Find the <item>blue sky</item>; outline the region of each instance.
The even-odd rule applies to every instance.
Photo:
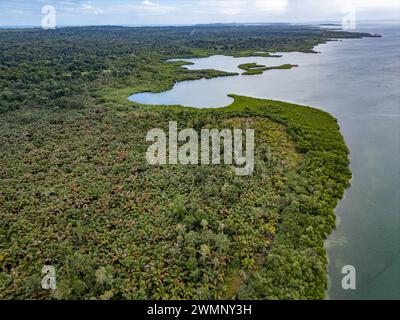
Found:
[[[400,0],[125,0],[11,0],[0,0],[0,26],[41,25],[42,15],[41,10],[44,5],[54,5],[57,15],[57,25],[136,25],[185,24],[227,22],[301,22],[324,21],[340,21],[350,10],[355,10],[358,20],[385,19],[396,19],[400,21]]]

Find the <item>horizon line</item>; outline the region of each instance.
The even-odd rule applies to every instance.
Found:
[[[61,24],[57,26],[57,28],[80,27],[143,27],[173,27],[196,26],[219,25],[240,25],[244,26],[259,25],[275,25],[279,24],[290,25],[305,25],[309,24],[313,25],[318,24],[322,25],[325,24],[336,24],[340,25],[342,22],[335,20],[322,20],[320,21],[314,21],[292,22],[213,22],[207,23],[185,24],[89,24],[85,25],[77,24]],[[38,24],[39,25],[0,25],[0,28],[7,29],[38,28],[42,28],[42,26]],[[358,23],[371,22],[396,22],[400,23],[398,19],[366,19],[364,20],[359,20]]]

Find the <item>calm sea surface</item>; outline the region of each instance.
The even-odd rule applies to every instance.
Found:
[[[375,298],[400,299],[400,25],[377,24],[359,26],[359,31],[378,32],[384,37],[334,41],[316,47],[320,54],[284,53],[282,58],[237,58],[222,56],[187,60],[195,63],[189,69],[203,69],[208,68],[228,71],[241,72],[237,67],[240,63],[255,62],[269,66],[287,63],[298,64],[299,68],[288,70],[272,70],[256,76],[240,76],[183,82],[176,84],[172,90],[158,94],[144,93],[129,97],[134,101],[150,104],[176,104],[198,107],[223,107],[233,102],[226,94],[232,93],[249,96],[287,101],[316,107],[326,111],[338,118],[344,136],[351,151],[352,186],[337,208],[338,226],[326,243],[330,261],[329,266],[330,284],[327,296],[332,299],[370,299]],[[341,287],[341,270],[344,265],[353,265],[357,271],[357,290],[344,291]]]

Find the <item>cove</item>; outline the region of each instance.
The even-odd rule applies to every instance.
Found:
[[[352,187],[347,191],[346,196],[339,204],[336,211],[338,222],[337,228],[326,243],[329,259],[329,273],[330,281],[327,296],[332,299],[400,299],[400,108],[400,24],[360,25],[358,31],[382,34],[382,38],[369,38],[334,41],[315,47],[319,54],[291,53],[280,53],[282,57],[260,57],[238,58],[219,56],[197,59],[186,59],[194,63],[185,67],[192,69],[214,69],[241,73],[237,66],[246,63],[255,63],[268,66],[295,64],[300,67],[287,70],[269,70],[260,75],[227,77],[183,82],[176,84],[172,90],[156,94],[144,93],[133,95],[128,99],[141,103],[215,108],[229,105],[233,100],[226,95],[231,93],[259,98],[279,100],[316,107],[328,112],[338,119],[343,134],[351,152]],[[353,265],[357,272],[357,290],[344,290],[341,285],[342,277],[341,270],[344,265]]]

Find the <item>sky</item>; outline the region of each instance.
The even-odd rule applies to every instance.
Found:
[[[0,26],[36,26],[41,25],[44,15],[42,11],[43,6],[50,5],[55,8],[56,26],[75,25],[182,25],[205,23],[227,23],[236,22],[240,23],[301,22],[341,21],[348,13],[355,13],[357,20],[381,20],[385,19],[400,20],[400,0],[124,0],[0,0]]]

